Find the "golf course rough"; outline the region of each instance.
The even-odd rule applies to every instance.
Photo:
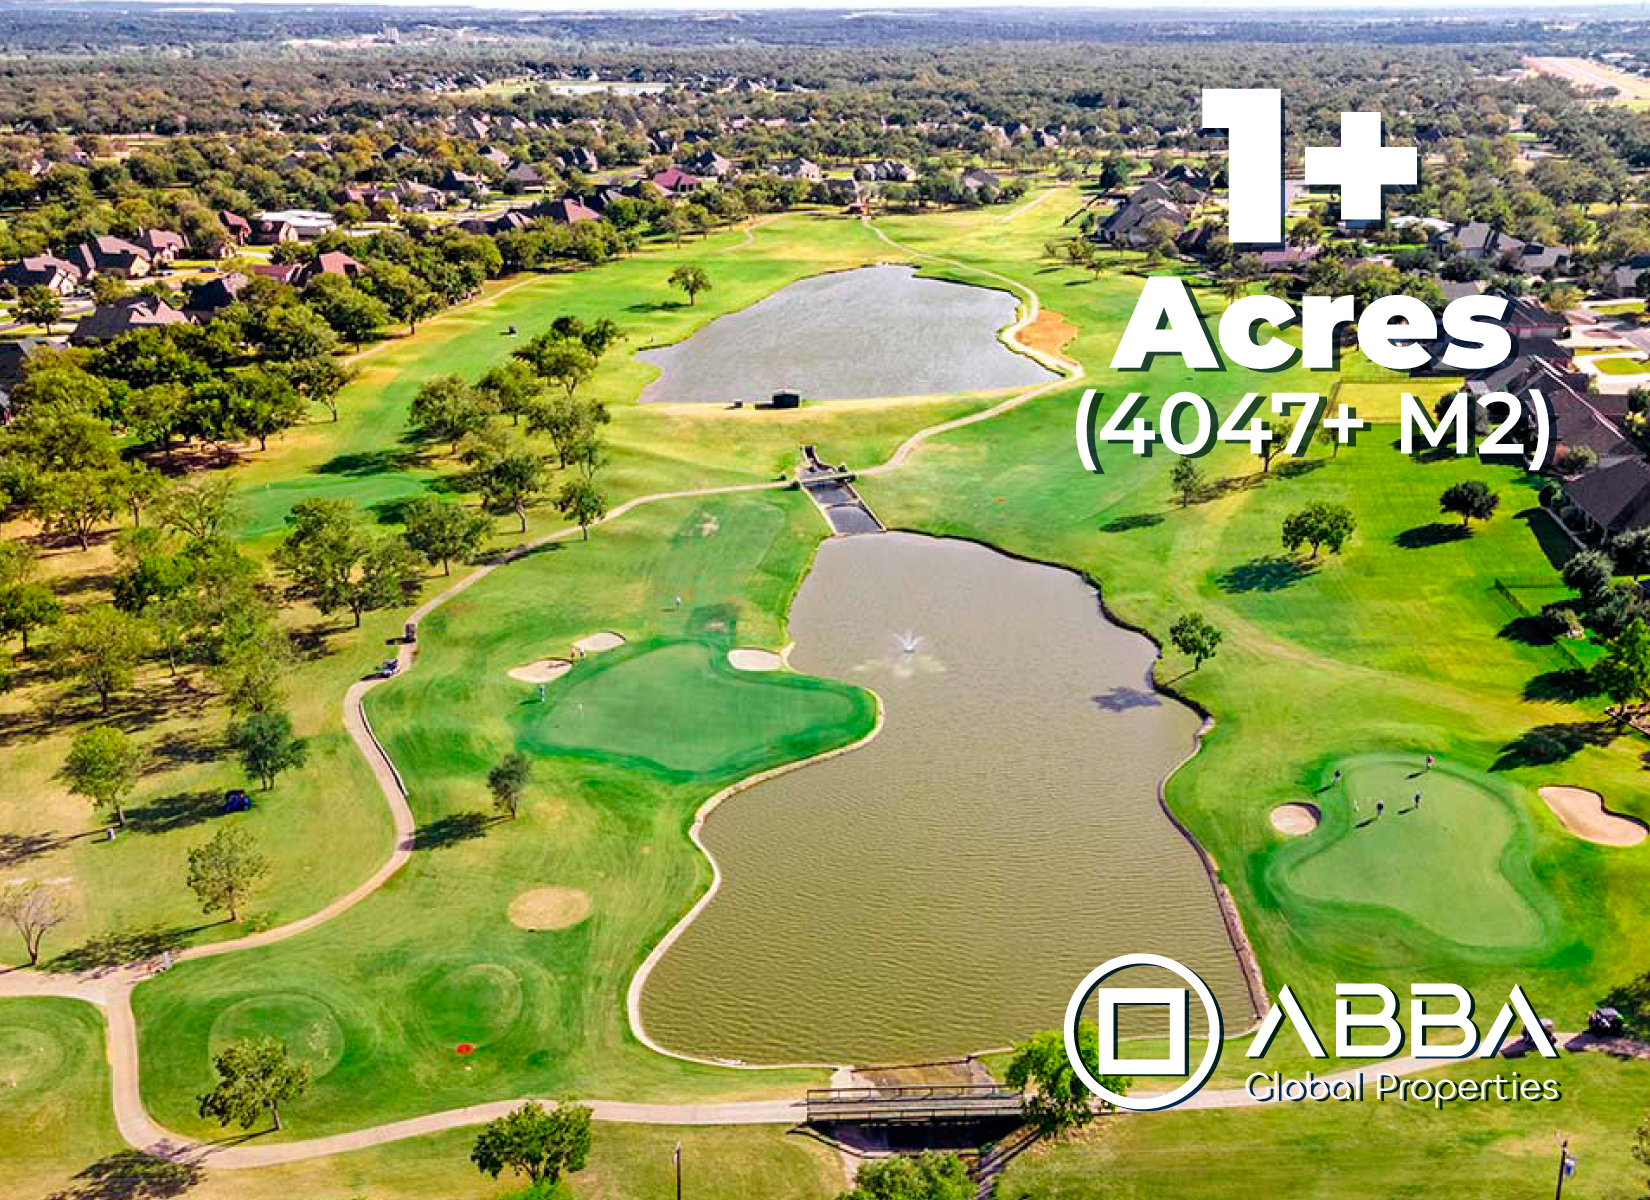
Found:
[[[1556,904],[1538,881],[1531,866],[1534,839],[1529,817],[1502,786],[1485,774],[1444,762],[1427,770],[1422,754],[1376,754],[1339,761],[1340,780],[1326,772],[1316,800],[1323,819],[1313,837],[1288,840],[1270,860],[1268,875],[1285,910],[1300,921],[1331,926],[1331,915],[1346,919],[1374,912],[1396,923],[1399,938],[1445,939],[1463,948],[1494,953],[1529,952],[1549,943],[1557,933]]]
[[[788,673],[757,673],[739,670],[727,661],[727,641],[714,635],[649,638],[579,661],[541,705],[521,705],[514,717],[519,747],[531,754],[577,757],[620,764],[678,781],[727,781],[783,762],[807,757],[854,739],[874,722],[875,702],[869,693],[845,684]]]

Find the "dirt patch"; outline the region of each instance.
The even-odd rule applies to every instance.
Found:
[[[1270,820],[1274,829],[1281,833],[1291,836],[1300,836],[1313,832],[1318,826],[1321,814],[1316,806],[1304,803],[1291,803],[1278,806],[1271,811]]]
[[[544,887],[521,893],[510,904],[508,913],[511,923],[522,929],[532,931],[547,931],[569,928],[583,921],[591,912],[591,903],[587,894],[580,890],[562,887]]]
[[[597,653],[616,648],[624,644],[626,639],[621,635],[610,631],[601,631],[581,638],[573,642],[572,647],[576,655]]]
[[[768,650],[757,648],[734,648],[728,652],[727,657],[730,664],[737,669],[745,671],[775,671],[781,669],[784,664],[780,655]]]
[[[1614,813],[1606,808],[1599,794],[1590,790],[1571,786],[1550,786],[1538,789],[1538,793],[1567,831],[1579,838],[1607,846],[1626,847],[1640,844],[1650,837],[1650,828],[1636,818]]]
[[[1015,335],[1017,341],[1026,346],[1065,361],[1069,361],[1063,352],[1064,347],[1073,339],[1078,331],[1076,326],[1061,314],[1043,308],[1036,318]]]
[[[1615,99],[1624,101],[1650,98],[1650,81],[1584,58],[1566,57],[1527,57],[1524,61],[1526,66],[1536,71],[1564,79],[1584,90],[1595,91],[1614,88],[1618,93]]]
[[[509,670],[508,674],[511,678],[531,683],[549,683],[559,678],[571,669],[572,663],[565,659],[555,658],[546,658]]]

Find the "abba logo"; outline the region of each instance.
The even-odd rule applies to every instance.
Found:
[[[1114,957],[1088,974],[1070,997],[1063,1026],[1064,1045],[1074,1072],[1087,1088],[1118,1108],[1153,1112],[1178,1105],[1201,1089],[1218,1063],[1223,1035],[1222,1015],[1210,989],[1194,972],[1172,959],[1147,952]],[[1497,1054],[1518,1019],[1533,1049],[1545,1058],[1557,1058],[1557,1050],[1521,987],[1516,985],[1482,1038],[1473,1019],[1474,999],[1463,987],[1445,983],[1411,984],[1408,1027],[1414,1040],[1410,1053],[1417,1059],[1491,1058]],[[1336,984],[1334,1058],[1381,1060],[1398,1054],[1406,1039],[1405,1029],[1396,1019],[1400,1003],[1393,990],[1378,984]],[[1122,1058],[1118,1052],[1117,1010],[1128,1005],[1166,1009],[1169,1025],[1169,1055],[1156,1059]],[[1245,1053],[1250,1060],[1263,1057],[1287,1019],[1309,1056],[1320,1059],[1331,1057],[1289,986],[1283,986]],[[1125,1096],[1102,1084],[1099,1076],[1187,1076],[1179,1086],[1165,1094],[1137,1097]],[[1103,987],[1104,980],[1127,967],[1154,966],[1180,977],[1191,987]],[[1189,1008],[1191,994],[1196,994],[1206,1016],[1208,1041],[1197,1068],[1188,1075],[1190,1051]],[[1091,1000],[1098,1006],[1095,1060],[1087,1061],[1080,1047],[1082,1023]],[[1355,1030],[1380,1031],[1385,1040],[1353,1044],[1350,1037]],[[1458,1030],[1460,1039],[1437,1044],[1429,1041],[1429,1030]],[[1429,1011],[1428,1001],[1454,1001],[1453,1012]],[[1376,1001],[1377,1012],[1352,1012],[1354,1001]]]

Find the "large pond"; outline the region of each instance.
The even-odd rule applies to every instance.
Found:
[[[650,1035],[674,1050],[748,1061],[891,1061],[985,1049],[1060,1023],[1071,990],[1092,967],[1121,952],[1166,953],[1203,975],[1229,1015],[1248,1011],[1239,968],[1201,864],[1156,803],[1156,785],[1191,749],[1199,718],[1149,687],[1152,644],[1106,620],[1093,590],[1070,572],[1025,563],[971,543],[890,533],[825,542],[790,612],[795,669],[870,686],[885,700],[885,728],[870,744],[776,778],[731,798],[708,818],[703,837],[724,872],[723,888],[656,966],[642,993],[643,1019]]]
[[[719,317],[680,344],[640,351],[636,356],[663,371],[641,394],[642,402],[695,402],[764,401],[777,391],[794,391],[809,399],[841,399],[953,393],[1032,384],[1053,377],[1033,360],[1006,347],[995,334],[1016,319],[1018,301],[1008,292],[919,277],[911,266],[886,265],[820,275],[801,280],[747,308]]]

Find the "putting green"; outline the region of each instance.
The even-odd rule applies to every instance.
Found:
[[[523,1010],[522,985],[512,969],[495,963],[481,962],[453,969],[450,964],[442,964],[429,971],[414,990],[416,1006],[421,1010],[424,1033],[442,1048],[464,1043],[479,1047],[488,1045],[506,1036],[516,1024]]]
[[[1343,772],[1340,783],[1332,782],[1332,770],[1325,770],[1325,787],[1313,798],[1325,818],[1317,831],[1293,841],[1274,871],[1282,892],[1313,903],[1382,908],[1405,917],[1431,934],[1465,945],[1501,950],[1534,946],[1544,940],[1546,903],[1529,867],[1530,839],[1525,820],[1510,798],[1487,777],[1446,763],[1424,771],[1422,755],[1367,755],[1333,764]],[[1376,816],[1377,803],[1384,803],[1384,814]]]
[[[344,1056],[345,1033],[330,1008],[317,998],[299,993],[271,993],[246,998],[226,1008],[213,1022],[209,1044],[214,1056],[238,1039],[274,1037],[288,1047],[296,1057],[308,1063],[315,1078],[325,1077]]]
[[[581,660],[543,704],[523,703],[515,716],[519,745],[534,753],[585,757],[653,771],[677,781],[733,778],[777,763],[803,758],[848,740],[870,722],[875,703],[870,694],[844,684],[785,673],[757,674],[735,670],[727,660],[728,642],[716,636],[649,639]]]
[[[46,1030],[27,1024],[0,1025],[0,1096],[4,1096],[6,1106],[48,1093],[59,1082],[64,1062],[64,1049]]]

